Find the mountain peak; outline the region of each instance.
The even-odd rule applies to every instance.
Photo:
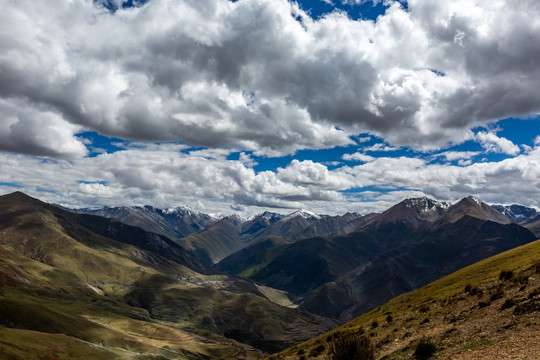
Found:
[[[300,209],[284,217],[283,219],[289,219],[297,217],[301,217],[305,219],[314,220],[318,220],[322,218],[322,216],[308,210],[302,209]]]
[[[470,216],[503,224],[507,224],[512,221],[504,215],[485,203],[472,196],[469,196],[464,198],[451,206],[448,210],[446,216],[449,221],[454,222],[460,219],[464,216]]]
[[[268,219],[270,221],[278,220],[284,217],[284,215],[277,213],[268,211],[264,211],[266,212],[261,213],[251,216],[248,220],[264,219]]]
[[[413,227],[420,226],[422,223],[435,221],[439,217],[448,209],[449,204],[444,202],[439,202],[424,196],[424,197],[406,199],[385,211],[373,220],[379,223],[391,223],[403,221]]]
[[[424,196],[422,197],[405,199],[402,203],[408,208],[416,210],[420,212],[431,212],[436,211],[439,209],[445,209],[449,207],[449,203],[436,201]]]
[[[185,215],[183,214],[190,215],[194,215],[199,214],[199,212],[188,206],[181,205],[175,207],[169,208],[162,211],[166,214],[180,214]]]

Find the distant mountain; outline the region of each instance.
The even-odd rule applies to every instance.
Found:
[[[212,264],[215,264],[228,256],[261,239],[275,236],[294,240],[296,235],[312,224],[329,217],[325,215],[318,215],[305,210],[299,210],[287,215],[283,215],[270,212],[265,212],[246,220],[235,215],[223,218],[200,233],[190,235],[176,241],[188,250]]]
[[[366,220],[363,214],[357,213],[346,213],[345,215],[339,216],[326,216],[320,218],[299,232],[298,232],[291,237],[296,240],[313,237],[324,236],[339,235],[348,233],[354,230],[362,224],[362,219]]]
[[[299,210],[282,217],[273,222],[257,234],[257,237],[275,235],[285,237],[290,237],[302,231],[312,224],[322,219],[327,217],[327,215],[319,215],[306,210]]]
[[[511,220],[490,206],[471,196],[469,196],[452,205],[444,214],[441,220],[448,222],[453,222],[457,221],[465,216],[469,216],[488,221],[492,221],[501,224],[507,224],[511,223]]]
[[[540,214],[536,209],[519,205],[513,204],[515,205],[492,205],[492,207],[507,217],[512,221],[519,224],[525,224],[529,222],[540,215]]]
[[[342,222],[329,220],[327,225],[320,225],[309,230],[307,234],[298,234],[311,225],[330,217],[323,215],[319,215],[306,210],[299,210],[287,215],[270,212],[265,212],[247,219],[234,215],[218,218],[183,206],[164,210],[148,206],[140,207],[107,207],[99,209],[64,209],[75,213],[96,215],[115,219],[129,225],[141,227],[142,229],[169,237],[193,254],[210,264],[216,263],[246,246],[254,240],[269,236],[275,236],[288,237],[296,239],[308,237],[321,233],[325,235],[332,233],[338,233],[341,226],[345,232],[355,227],[346,223],[351,220],[357,216],[350,214],[335,219],[343,218]]]
[[[285,217],[284,215],[272,212],[264,212],[249,219],[242,224],[241,229],[241,235],[246,236],[255,236],[262,231],[275,223]]]
[[[246,246],[246,242],[240,234],[243,221],[237,216],[233,215],[222,219],[201,232],[196,234],[191,234],[183,238],[176,240],[179,245],[210,264],[215,263],[227,256],[241,249]]]
[[[263,250],[263,255],[259,257],[253,254],[234,265],[234,255],[225,260],[226,264],[217,264],[219,269],[234,269],[238,275],[249,273],[250,278],[267,285],[285,290],[304,299],[299,306],[303,309],[318,314],[347,320],[401,293],[412,290],[463,267],[500,252],[536,240],[534,234],[511,221],[493,208],[472,197],[468,197],[452,205],[425,198],[407,199],[380,214],[370,216],[354,231],[344,235],[309,238]],[[264,258],[264,267],[256,261],[260,258]]]
[[[294,309],[286,293],[239,278],[213,274],[204,275],[191,269],[198,266],[204,270],[206,265],[166,237],[99,216],[71,213],[18,192],[0,197],[0,345],[2,357],[31,359],[48,358],[71,358],[75,354],[89,358],[136,358],[256,359],[261,357],[261,351],[274,352],[326,331],[337,324],[333,321]]]
[[[450,204],[433,200],[426,197],[422,197],[420,198],[415,198],[407,199],[393,206],[379,215],[372,218],[369,224],[377,224],[379,225],[395,223],[402,223],[409,227],[416,228],[428,222],[431,222],[435,220],[446,212],[450,206]]]
[[[523,225],[531,231],[538,237],[540,237],[540,215],[538,215],[538,216],[534,218],[529,220],[527,224]]]
[[[67,210],[78,213],[94,215],[115,219],[129,225],[141,227],[144,230],[157,233],[168,237],[172,239],[181,238],[190,234],[199,232],[205,229],[220,219],[197,211],[188,207],[182,206],[164,210],[148,206],[141,207],[137,206],[130,207],[107,207],[99,209],[67,209]]]

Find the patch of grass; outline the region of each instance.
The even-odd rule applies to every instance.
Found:
[[[437,349],[437,347],[435,343],[431,338],[427,337],[423,337],[416,346],[415,350],[413,355],[415,360],[426,360],[432,358],[435,353],[436,353]]]
[[[490,297],[490,302],[500,299],[504,296],[504,289],[500,286],[499,286],[492,291]]]
[[[373,347],[369,338],[363,334],[357,333],[351,333],[347,334],[336,334],[331,340],[329,354],[330,360],[348,360],[352,359],[359,360],[374,360],[375,356]]]
[[[503,281],[507,281],[513,278],[514,274],[513,271],[509,270],[502,270],[499,275],[499,280]]]

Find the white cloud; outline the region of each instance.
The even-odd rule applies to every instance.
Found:
[[[339,177],[328,169],[325,165],[308,160],[303,161],[293,160],[286,168],[278,168],[277,173],[278,178],[292,184],[311,185],[315,185],[326,190],[331,189],[338,190],[347,188],[350,184],[348,179]]]
[[[377,152],[385,152],[396,151],[400,149],[401,148],[386,145],[381,143],[378,143],[371,146],[364,148],[364,151]]]
[[[398,2],[389,2],[387,13],[376,21],[354,21],[342,13],[335,12],[313,21],[293,3],[283,0],[240,1],[215,0],[185,1],[153,0],[138,8],[120,9],[113,14],[91,1],[80,0],[49,3],[12,2],[3,0],[2,4],[0,41],[3,51],[0,60],[0,96],[3,102],[2,117],[11,116],[7,109],[17,107],[55,117],[65,133],[60,136],[67,141],[44,147],[32,132],[10,132],[7,126],[0,127],[1,149],[11,151],[18,139],[23,140],[17,151],[52,156],[81,157],[85,153],[73,135],[82,128],[117,137],[150,141],[183,141],[194,146],[237,148],[274,156],[292,153],[302,148],[327,148],[351,143],[349,136],[366,131],[382,137],[393,146],[406,146],[422,149],[436,149],[472,138],[471,128],[502,118],[540,112],[536,96],[540,89],[540,64],[529,60],[540,57],[540,41],[534,20],[540,16],[535,0],[521,1],[518,7],[511,1],[464,1],[410,0],[406,11]],[[24,128],[38,128],[41,115],[25,119]],[[54,139],[55,130],[42,133],[44,141]],[[255,94],[246,105],[245,91]]]
[[[370,136],[366,136],[364,137],[360,137],[355,139],[357,143],[362,143],[369,142],[372,138]]]
[[[472,151],[447,151],[442,153],[434,155],[434,156],[439,157],[444,157],[447,161],[464,160],[469,160],[474,157],[480,154],[480,152]]]
[[[348,154],[344,154],[342,157],[343,160],[347,160],[349,161],[351,160],[365,162],[370,162],[375,160],[375,158],[371,156],[367,155],[363,153],[357,152],[358,153]]]
[[[95,196],[102,198],[107,198],[112,196],[113,194],[112,190],[106,185],[98,183],[80,183],[78,187],[78,192],[79,192],[86,195]]]
[[[455,200],[472,194],[485,201],[496,203],[517,203],[540,207],[540,150],[538,146],[528,153],[498,162],[471,163],[466,159],[459,159],[459,166],[444,164],[432,164],[427,160],[415,158],[379,158],[361,165],[345,166],[330,170],[325,165],[308,160],[302,161],[294,160],[286,166],[275,171],[255,172],[242,158],[236,161],[215,157],[203,157],[178,151],[178,147],[167,145],[133,147],[110,154],[101,154],[95,157],[71,160],[51,160],[23,155],[0,153],[0,182],[20,185],[22,190],[33,196],[65,205],[84,206],[149,204],[165,208],[180,205],[186,205],[201,209],[200,202],[204,204],[206,213],[230,213],[231,205],[250,215],[267,208],[307,208],[319,213],[340,214],[350,211],[380,211],[406,197],[425,195],[441,200]],[[5,193],[16,190],[10,186],[2,186],[0,190]],[[55,193],[38,191],[44,189]],[[370,190],[357,192],[363,188]]]
[[[499,137],[493,132],[478,132],[475,137],[478,142],[485,148],[487,152],[504,153],[510,155],[516,155],[520,153],[520,147],[516,145],[508,139]]]

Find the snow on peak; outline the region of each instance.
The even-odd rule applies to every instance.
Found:
[[[482,202],[480,200],[473,196],[469,196],[468,198],[472,200],[478,204],[480,206],[482,206]]]
[[[190,207],[182,205],[180,206],[174,207],[163,210],[164,214],[172,214],[176,213],[178,214],[195,215],[199,214],[199,212]]]
[[[246,220],[265,219],[267,219],[271,221],[274,220],[278,220],[284,217],[284,215],[278,213],[267,211],[265,211],[265,212],[253,215]]]
[[[432,212],[438,209],[447,209],[450,205],[449,203],[436,201],[428,198],[424,196],[424,197],[406,199],[405,206],[412,209],[416,209],[421,212]]]
[[[284,218],[289,219],[300,216],[306,219],[317,219],[317,220],[322,218],[322,216],[305,209],[300,209],[284,217]]]

